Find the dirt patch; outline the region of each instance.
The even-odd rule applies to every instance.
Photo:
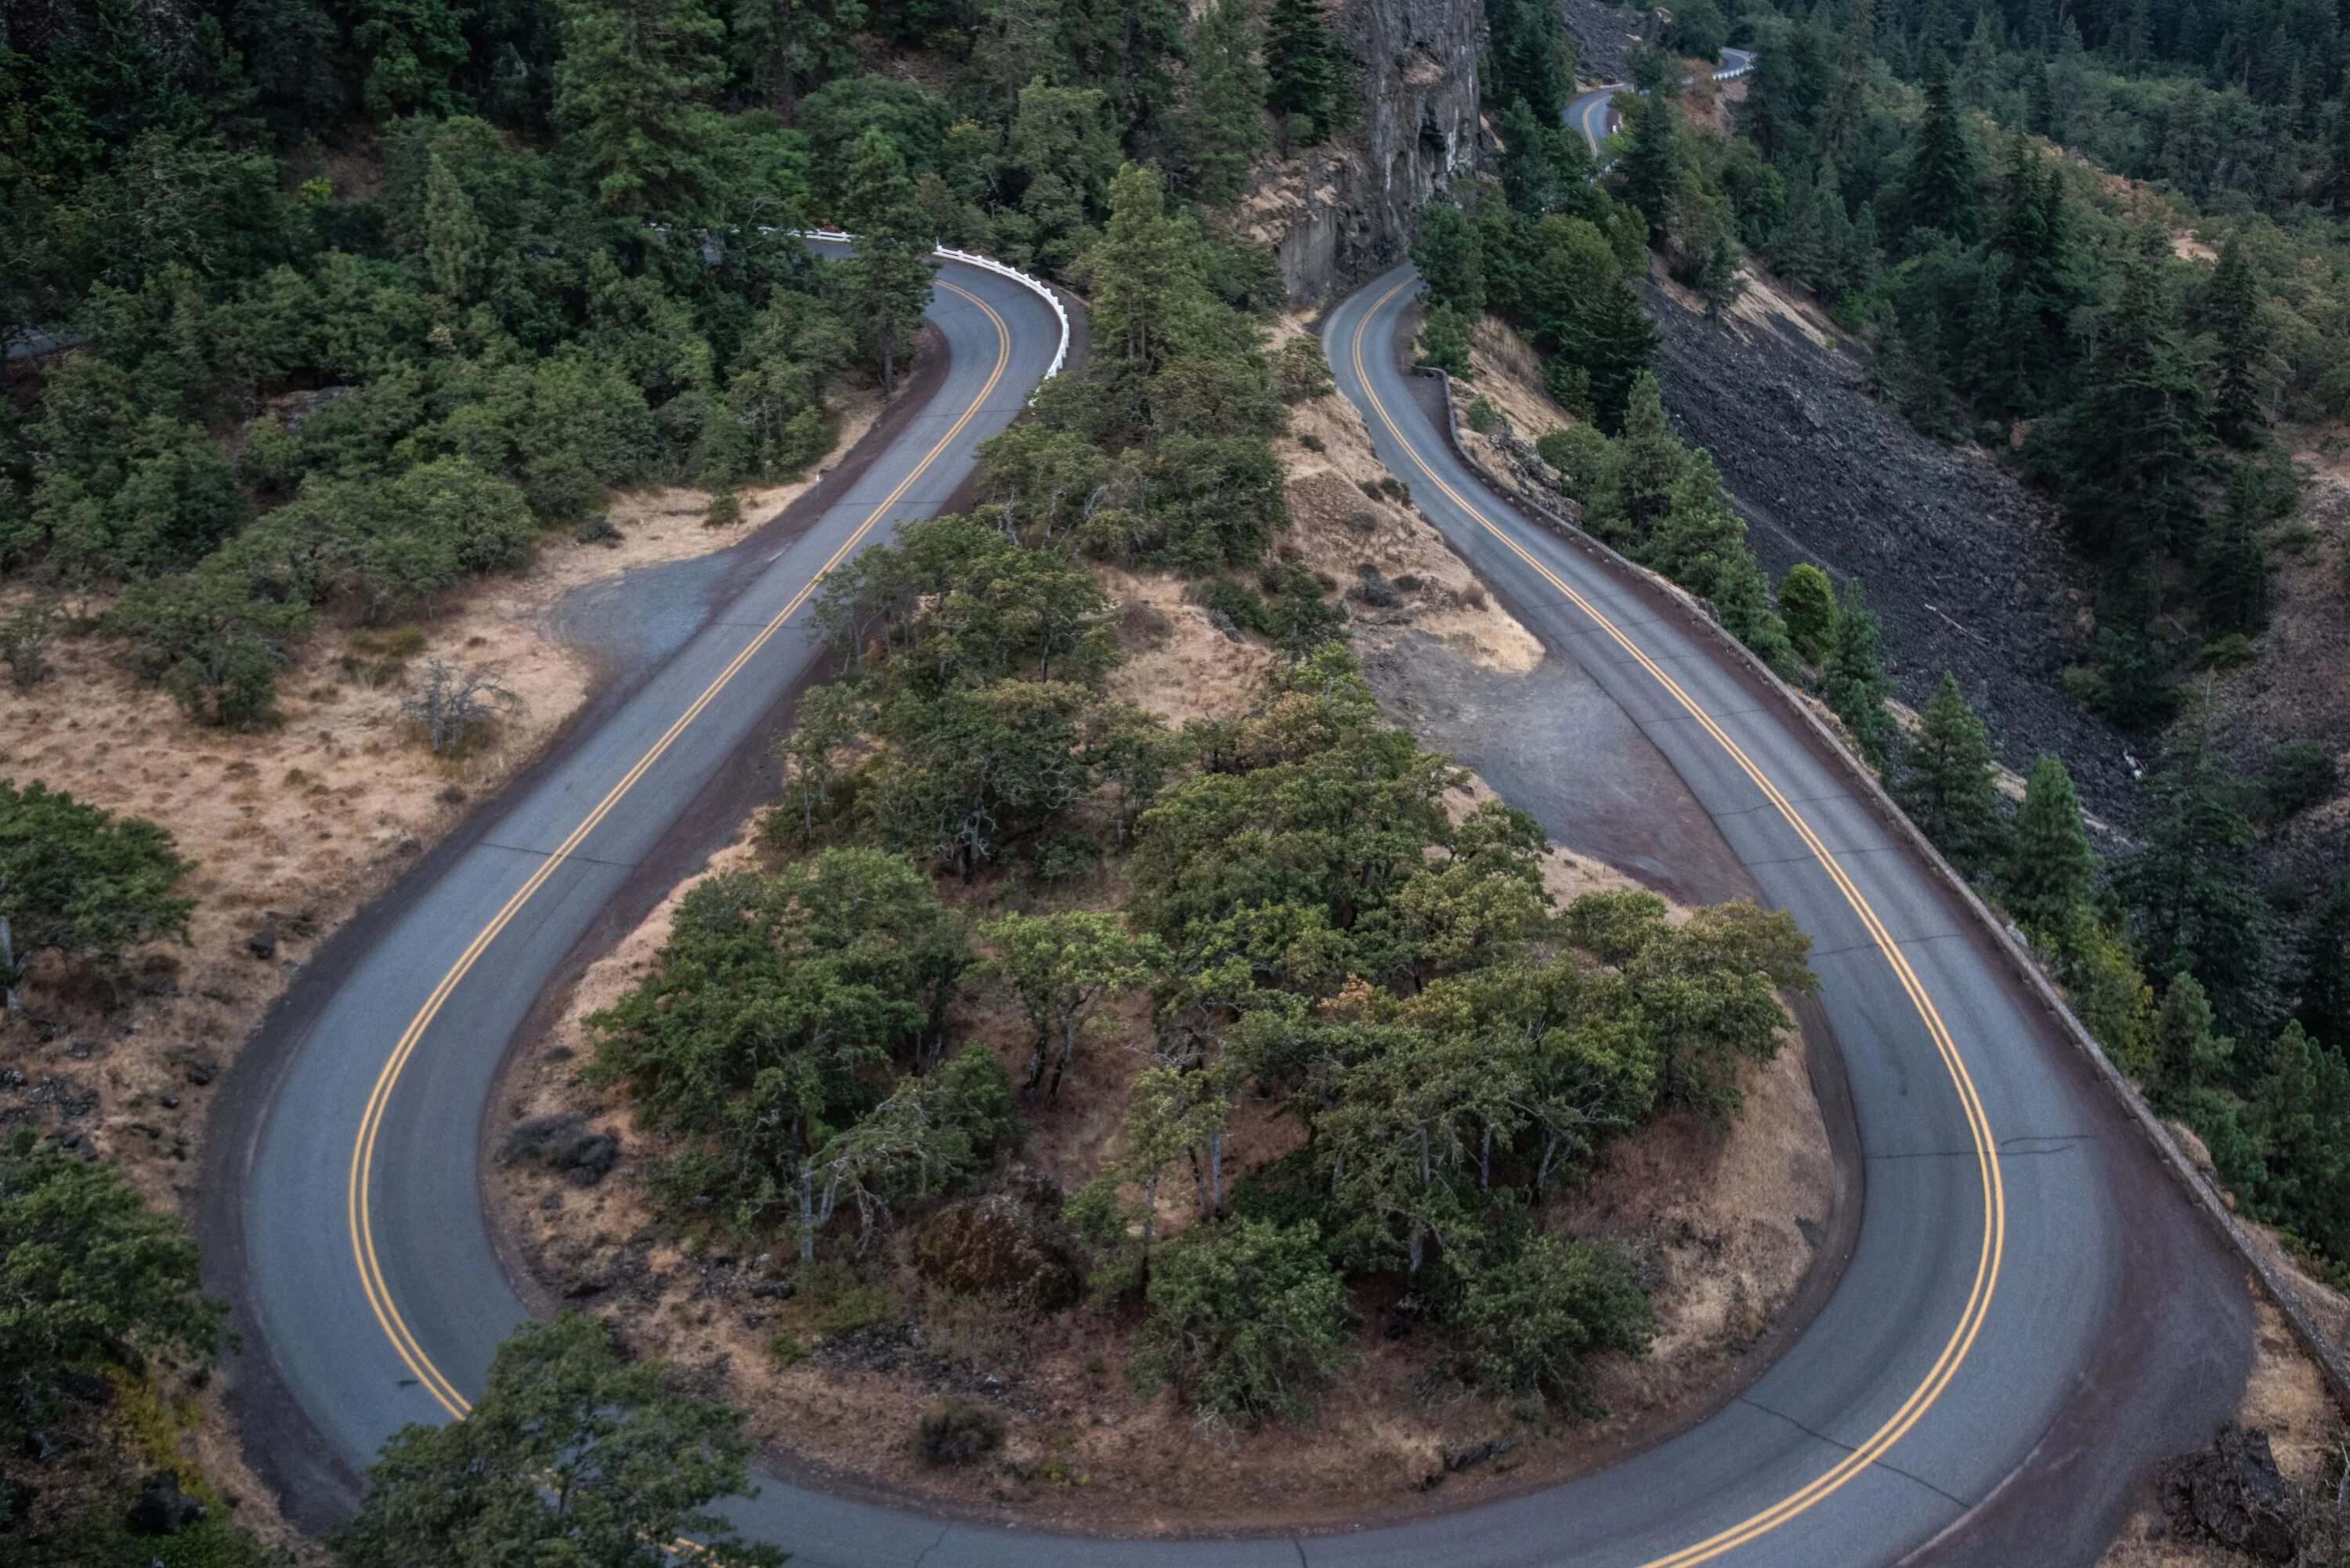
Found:
[[[1506,419],[1516,435],[1530,442],[1575,422],[1574,416],[1554,400],[1544,389],[1540,355],[1515,332],[1496,317],[1487,314],[1475,325],[1472,338],[1469,395],[1487,397]]]
[[[1293,407],[1291,431],[1274,444],[1289,476],[1287,500],[1292,524],[1282,545],[1336,589],[1348,592],[1357,650],[1367,660],[1415,632],[1436,639],[1488,669],[1523,672],[1541,661],[1542,645],[1505,609],[1493,601],[1472,572],[1409,503],[1408,493],[1377,458],[1358,410],[1334,392]],[[1298,335],[1305,327],[1294,319],[1278,329],[1277,340]]]
[[[2064,543],[2054,506],[1980,450],[1939,446],[1865,394],[1859,364],[1838,346],[1794,290],[1759,272],[1727,324],[1713,323],[1657,289],[1649,296],[1662,336],[1657,366],[1665,401],[1684,438],[1711,451],[1733,500],[1751,524],[1751,542],[1774,580],[1797,561],[1813,561],[1840,583],[1857,576],[1882,622],[1885,660],[1904,701],[1921,706],[1948,668],[1988,723],[2004,763],[2022,772],[2042,751],[2063,755],[2090,810],[2127,831],[2144,809],[2126,757],[2129,741],[2085,710],[2063,688],[2062,670],[2087,657],[2091,581]]]
[[[1276,656],[1262,640],[1223,631],[1211,621],[1206,608],[1190,597],[1185,580],[1171,574],[1130,572],[1105,566],[1096,568],[1105,588],[1118,604],[1117,632],[1126,660],[1111,676],[1108,688],[1114,697],[1136,703],[1172,724],[1243,708]]]

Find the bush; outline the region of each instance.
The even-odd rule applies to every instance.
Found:
[[[1792,645],[1806,664],[1821,665],[1835,647],[1837,628],[1837,608],[1832,586],[1825,572],[1808,563],[1799,563],[1789,569],[1779,588],[1778,607]]]
[[[1295,1423],[1311,1417],[1315,1394],[1347,1360],[1349,1311],[1347,1289],[1326,1257],[1319,1231],[1310,1224],[1284,1228],[1256,1220],[1199,1223],[1159,1250],[1145,1293],[1150,1314],[1138,1335],[1134,1366],[1139,1384],[1147,1389],[1168,1380],[1198,1408],[1229,1419],[1251,1423],[1275,1413]]]
[[[1301,334],[1284,344],[1275,360],[1275,380],[1283,401],[1295,404],[1325,396],[1336,389],[1320,340],[1308,334]]]
[[[2332,794],[2338,782],[2338,764],[2331,748],[2319,741],[2304,740],[2282,743],[2270,753],[2259,777],[2260,796],[2272,820],[2283,820],[2323,801]]]
[[[1658,1331],[1648,1295],[1637,1283],[1628,1256],[1616,1245],[1536,1233],[1505,1261],[1471,1272],[1451,1320],[1461,1375],[1488,1389],[1534,1392],[1567,1401],[1587,1415],[1603,1414],[1592,1403],[1586,1357],[1607,1351],[1642,1355]]]
[[[1007,1430],[1004,1417],[991,1408],[967,1398],[949,1398],[922,1417],[918,1428],[918,1449],[925,1462],[937,1467],[957,1467],[971,1464],[1001,1448]]]
[[[1429,308],[1421,333],[1422,353],[1419,363],[1443,371],[1451,376],[1465,379],[1471,374],[1471,323],[1461,314],[1441,304]]]
[[[1466,411],[1466,419],[1471,430],[1481,434],[1489,432],[1498,425],[1506,427],[1506,421],[1498,409],[1485,394],[1480,393],[1471,400]]]

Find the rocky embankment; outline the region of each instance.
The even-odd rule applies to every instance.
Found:
[[[1665,402],[1685,438],[1708,449],[1750,525],[1753,546],[1774,579],[1798,560],[1816,563],[1840,584],[1858,577],[1883,625],[1883,651],[1902,702],[1922,704],[1948,669],[1988,722],[2004,761],[2022,771],[2043,751],[2063,756],[2092,813],[2125,827],[2144,810],[2126,756],[2131,742],[2074,701],[2062,684],[2064,667],[2087,659],[2091,583],[2061,538],[2054,507],[1982,452],[1938,444],[1865,393],[1858,360],[1761,284],[1737,309],[1713,323],[1664,286],[1651,288],[1649,304],[1664,337],[1656,361]]]

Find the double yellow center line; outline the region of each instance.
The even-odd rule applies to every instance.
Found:
[[[452,1417],[463,1417],[471,1405],[432,1361],[401,1316],[380,1263],[372,1228],[371,1190],[377,1143],[392,1094],[416,1047],[452,993],[507,925],[660,759],[809,598],[825,578],[855,551],[980,411],[1006,372],[1011,358],[1011,337],[1003,318],[981,297],[941,278],[935,286],[974,305],[993,322],[997,337],[997,359],[984,384],[945,433],[814,575],[714,678],[510,898],[445,972],[404,1030],[378,1076],[355,1137],[348,1175],[347,1210],[350,1243],[369,1306],[400,1357],[421,1384]]]
[[[1352,333],[1350,358],[1364,397],[1391,437],[1431,483],[1564,597],[1646,671],[1723,751],[1796,834],[1857,917],[1927,1029],[1958,1093],[1979,1165],[1984,1222],[1972,1288],[1956,1326],[1925,1377],[1879,1428],[1821,1475],[1783,1500],[1705,1540],[1645,1564],[1641,1568],[1688,1568],[1714,1560],[1787,1522],[1837,1490],[1891,1449],[1937,1400],[1971,1348],[1989,1308],[2001,1264],[2004,1231],[2004,1196],[1996,1143],[1965,1062],[1922,983],[1867,900],[1804,816],[1701,705],[1609,618],[1445,481],[1405,434],[1381,401],[1365,368],[1364,343],[1370,321],[1416,278],[1406,277],[1364,311]]]

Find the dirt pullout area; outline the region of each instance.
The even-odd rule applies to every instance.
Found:
[[[2224,753],[2251,771],[2280,742],[2314,739],[2329,744],[2350,773],[2350,578],[2345,576],[2345,549],[2350,549],[2350,456],[2344,431],[2293,431],[2287,443],[2308,465],[2310,478],[2299,513],[2277,535],[2287,545],[2272,551],[2272,624],[2252,662],[2215,678],[2215,713]],[[2314,891],[2350,864],[2350,794],[2340,794],[2284,823],[2263,842],[2263,862],[2272,873]]]
[[[539,752],[591,694],[597,670],[556,628],[565,599],[622,574],[707,556],[743,538],[748,527],[706,527],[707,493],[674,490],[621,498],[608,514],[619,535],[587,544],[553,535],[528,568],[473,584],[411,628],[324,624],[279,678],[281,724],[265,732],[232,733],[192,727],[161,691],[134,680],[101,639],[57,639],[51,675],[26,691],[0,685],[0,777],[20,787],[35,783],[167,828],[193,868],[180,889],[196,899],[188,939],[136,950],[119,982],[36,961],[21,1018],[0,1017],[0,1137],[24,1126],[57,1133],[76,1148],[112,1158],[153,1201],[182,1208],[194,1194],[209,1098],[268,1005],[335,929]],[[459,758],[434,758],[400,709],[433,658],[492,670],[520,703]],[[204,1407],[182,1439],[210,1478],[244,1501],[239,1520],[273,1544],[298,1545],[249,1472],[219,1405],[226,1380],[161,1392]],[[816,481],[742,493],[745,524],[772,518]],[[877,405],[865,398],[844,419],[842,453],[870,426]],[[0,618],[28,597],[22,591],[0,597]]]
[[[1632,1248],[1658,1307],[1661,1333],[1650,1356],[1599,1363],[1595,1393],[1612,1414],[1593,1423],[1472,1394],[1429,1373],[1425,1334],[1366,1291],[1353,1369],[1326,1395],[1314,1425],[1240,1431],[1206,1425],[1166,1391],[1140,1395],[1127,1374],[1131,1308],[1020,1312],[931,1284],[912,1262],[929,1217],[909,1216],[858,1281],[828,1268],[795,1281],[786,1254],[681,1247],[646,1198],[641,1162],[655,1147],[632,1127],[622,1096],[587,1089],[577,1073],[592,1044],[584,1019],[632,985],[655,964],[681,888],[577,981],[546,1033],[515,1060],[499,1114],[513,1127],[533,1118],[579,1117],[560,1141],[618,1140],[619,1162],[599,1180],[521,1158],[498,1164],[490,1181],[498,1214],[531,1266],[542,1302],[598,1310],[640,1352],[663,1355],[698,1386],[751,1411],[753,1428],[784,1471],[1025,1523],[1148,1534],[1186,1529],[1308,1528],[1383,1510],[1413,1510],[1544,1484],[1608,1462],[1713,1407],[1803,1283],[1835,1200],[1835,1175],[1796,1032],[1773,1061],[1742,1074],[1747,1112],[1728,1129],[1678,1110],[1611,1147],[1584,1185],[1551,1199],[1545,1220],[1572,1233],[1618,1238]],[[1071,1190],[1123,1149],[1118,1111],[1143,1056],[1105,1038],[1082,1052],[1058,1097],[1035,1103],[1022,1165],[989,1179],[987,1190],[1023,1195]],[[1003,1449],[960,1470],[924,1465],[914,1442],[920,1418],[951,1396],[983,1402],[1007,1422]],[[1296,1145],[1298,1130],[1269,1103],[1243,1102],[1228,1145],[1229,1169],[1259,1168]],[[989,1044],[1016,1074],[1029,1047],[1007,999],[980,989],[957,1004],[955,1033]],[[1555,898],[1634,884],[1596,861],[1554,850],[1545,878]],[[1169,1233],[1193,1220],[1189,1192],[1171,1181],[1160,1213]],[[712,861],[713,872],[758,863],[761,852],[750,834]],[[1146,1008],[1135,998],[1114,1010],[1115,1034],[1147,1034]],[[1473,783],[1459,802],[1463,810],[1492,793]]]
[[[2062,755],[2091,810],[2126,829],[2143,810],[2125,757],[2127,739],[2089,713],[2063,689],[2062,670],[2087,657],[2091,584],[2061,539],[2054,508],[1981,451],[1938,445],[1863,392],[1859,363],[1835,343],[1834,329],[1765,275],[1748,301],[1716,324],[1668,286],[1651,287],[1650,303],[1662,334],[1657,366],[1665,401],[1684,438],[1711,451],[1730,493],[1750,523],[1752,543],[1774,580],[1798,560],[1818,564],[1840,584],[1858,577],[1882,622],[1885,659],[1904,701],[1921,706],[1948,668],[1984,717],[2007,764],[2023,771],[2042,751]]]

